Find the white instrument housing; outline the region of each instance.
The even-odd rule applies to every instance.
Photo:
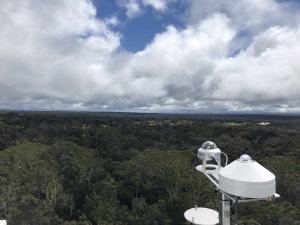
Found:
[[[219,171],[219,184],[220,190],[232,195],[237,196],[244,198],[267,198],[272,196],[275,194],[276,188],[275,175],[258,163],[254,161],[247,155],[242,155],[239,159],[234,161]]]

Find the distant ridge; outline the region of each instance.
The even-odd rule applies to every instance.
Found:
[[[0,114],[7,113],[33,114],[57,114],[64,115],[62,114],[71,115],[80,115],[84,114],[93,116],[118,117],[143,118],[168,119],[195,119],[224,120],[235,120],[239,121],[241,120],[245,121],[250,120],[254,120],[260,122],[266,120],[272,121],[273,120],[277,120],[277,121],[282,119],[287,120],[291,119],[292,120],[300,120],[300,114],[294,113],[277,114],[265,113],[252,113],[254,114],[246,113],[200,113],[162,113],[164,112],[159,113],[153,112],[149,113],[141,112],[134,112],[112,111],[82,111],[60,110],[17,110],[1,109]]]

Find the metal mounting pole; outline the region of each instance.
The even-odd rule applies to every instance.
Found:
[[[222,195],[221,202],[221,213],[219,214],[221,223],[221,225],[230,225],[230,200],[226,195],[222,194],[220,195]]]

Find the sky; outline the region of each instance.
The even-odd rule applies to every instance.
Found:
[[[35,110],[116,111],[186,113],[300,113],[300,0],[240,0],[236,1],[220,0],[42,0],[0,0],[0,109]]]

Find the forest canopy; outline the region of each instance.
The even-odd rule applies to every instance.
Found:
[[[264,116],[218,116],[166,115],[74,113],[1,112],[0,117],[0,218],[7,220],[9,225],[111,225],[115,224],[132,225],[164,225],[180,225],[187,224],[183,216],[184,211],[197,205],[218,210],[218,195],[206,177],[197,172],[194,167],[201,163],[196,156],[197,150],[205,140],[213,140],[221,150],[227,153],[231,162],[244,153],[248,154],[275,174],[277,182],[277,191],[282,197],[274,202],[263,201],[239,205],[239,224],[286,225],[300,224],[300,135],[300,117]],[[260,125],[261,121],[269,121],[269,125]]]

